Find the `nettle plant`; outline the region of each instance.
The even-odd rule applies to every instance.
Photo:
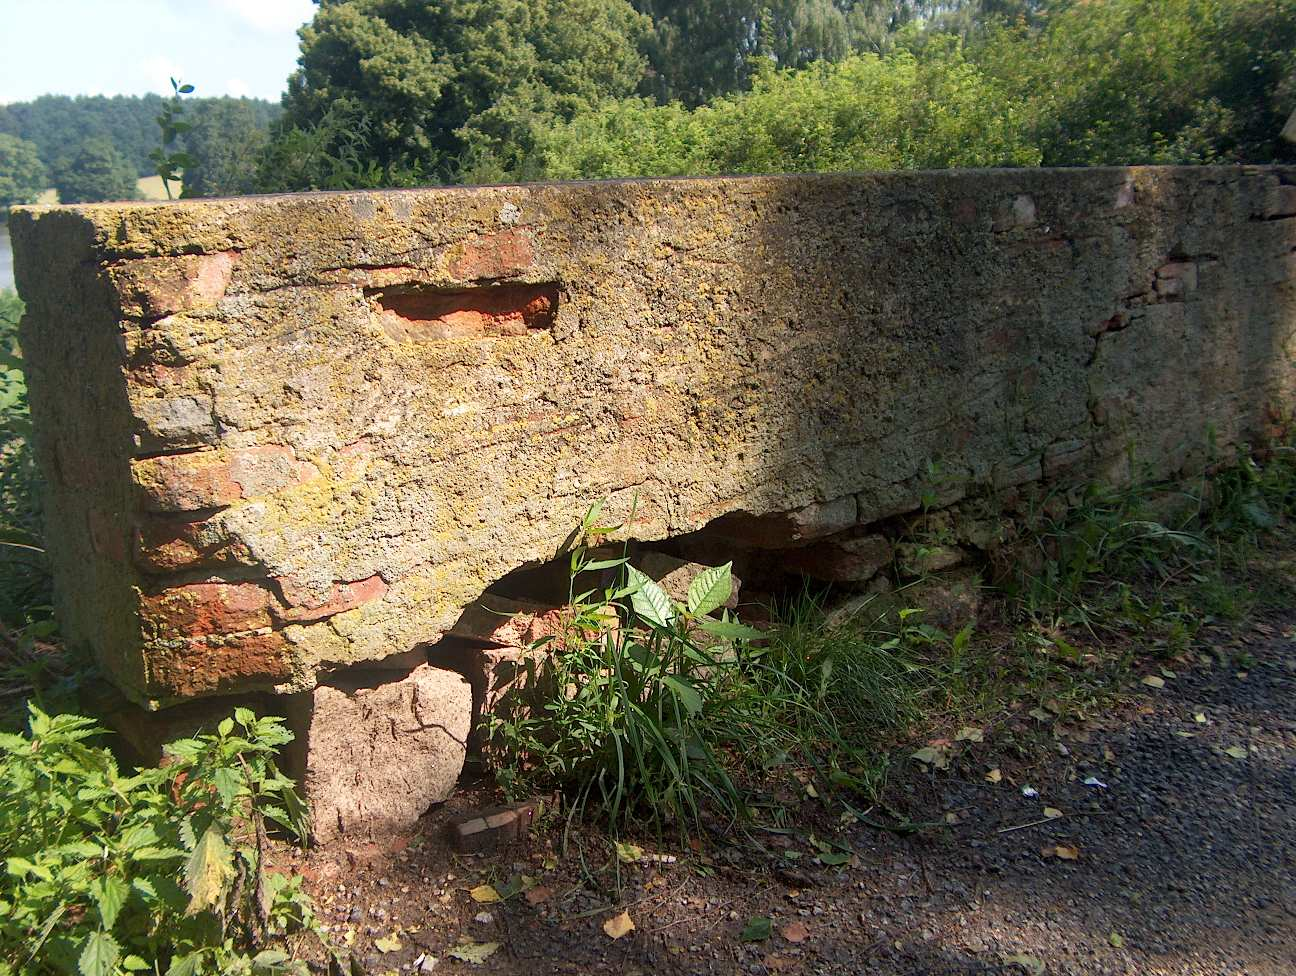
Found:
[[[170,764],[122,775],[110,751],[92,741],[104,732],[92,720],[74,715],[49,715],[30,705],[30,733],[0,735],[0,849],[4,857],[0,883],[0,975],[74,973],[83,976],[241,974],[305,973],[279,946],[286,933],[316,924],[311,904],[296,878],[264,870],[268,820],[297,839],[305,836],[306,812],[291,783],[274,765],[277,749],[293,739],[280,720],[239,709],[212,734],[176,741],[164,748]]]
[[[735,817],[743,812],[744,800],[716,746],[716,721],[727,702],[726,677],[738,665],[732,643],[762,636],[721,611],[732,593],[731,564],[707,569],[691,580],[684,604],[671,598],[656,582],[629,564],[627,557],[599,559],[592,548],[619,527],[599,526],[597,506],[584,518],[570,557],[570,597],[560,633],[533,644],[521,683],[531,692],[506,698],[489,719],[488,747],[502,785],[510,794],[552,785],[566,790],[579,808],[595,801],[614,827],[643,815],[688,831],[697,827],[704,807]],[[577,592],[578,581],[597,573],[612,574],[612,585]]]

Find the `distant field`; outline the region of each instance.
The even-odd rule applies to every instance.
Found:
[[[145,200],[166,200],[167,196],[161,178],[156,176],[141,177],[137,182],[139,197]],[[42,205],[53,205],[59,203],[58,192],[52,188],[43,192],[38,198],[36,202]],[[172,193],[178,198],[183,186],[179,181],[172,181]]]
[[[155,176],[141,177],[137,182],[140,198],[147,200],[166,200],[167,196],[161,177]],[[180,194],[183,185],[178,181],[172,181],[172,192],[177,198]]]

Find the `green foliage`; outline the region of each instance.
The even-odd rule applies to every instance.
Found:
[[[173,199],[171,183],[180,181],[180,171],[193,165],[195,161],[191,154],[176,149],[176,140],[192,128],[191,124],[184,119],[185,106],[181,96],[191,94],[195,86],[188,84],[181,84],[173,77],[170,81],[173,91],[173,97],[164,103],[156,119],[161,135],[161,144],[150,152],[149,157],[163,183],[168,199]]]
[[[611,103],[541,136],[536,156],[543,176],[555,178],[920,168],[1036,164],[1040,158],[1024,136],[1022,102],[1008,95],[966,58],[960,45],[951,39],[941,45],[940,56],[921,59],[908,52],[856,55],[836,64],[820,64],[801,71],[765,72],[750,93],[722,99],[690,112],[677,104],[657,107],[642,101]]]
[[[30,442],[30,422],[17,331],[24,305],[13,291],[0,291],[0,624],[19,629],[34,625],[47,629],[50,599],[50,578],[41,540],[40,480]]]
[[[694,581],[687,606],[673,601],[657,584],[621,559],[594,560],[582,543],[571,554],[572,589],[585,574],[616,570],[618,582],[599,591],[573,592],[561,635],[534,649],[553,651],[529,657],[527,687],[538,693],[511,698],[491,716],[489,751],[496,761],[501,784],[513,792],[553,784],[569,789],[582,803],[593,798],[615,826],[645,813],[685,831],[696,830],[705,807],[732,817],[742,813],[743,800],[717,748],[712,726],[725,698],[723,676],[727,669],[725,645],[755,633],[731,620],[706,615],[727,600],[733,582],[726,566]],[[613,529],[596,525],[597,510],[592,510],[581,527],[581,538],[599,538]]]
[[[514,168],[538,131],[556,119],[564,119],[606,97],[628,95],[641,78],[644,62],[636,44],[647,23],[623,0],[456,0],[432,5],[412,0],[338,0],[322,5],[311,24],[302,29],[300,70],[288,80],[286,132],[310,132],[333,112],[365,120],[365,158],[384,172],[405,171],[417,166],[436,179],[455,179],[466,159],[481,167],[483,157],[500,158],[491,166]],[[326,146],[324,156],[337,156],[333,146]]]
[[[140,96],[80,96],[46,95],[32,101],[0,105],[0,132],[33,142],[47,168],[54,169],[74,157],[85,142],[94,139],[107,139],[135,168],[137,176],[151,174],[155,168],[148,155],[157,144],[156,116],[162,111],[165,101],[159,94]],[[193,115],[228,104],[247,107],[255,117],[256,126],[264,132],[280,114],[279,106],[257,99],[207,98],[191,100],[190,110]]]
[[[192,101],[188,116],[190,129],[184,134],[183,144],[189,158],[183,172],[183,197],[226,196],[253,192],[256,188],[257,172],[269,138],[268,131],[260,120],[255,103],[247,98]]]
[[[14,136],[0,133],[0,215],[7,208],[15,204],[32,204],[47,185],[47,174],[38,154],[37,147],[32,143]]]
[[[61,203],[89,203],[105,201],[135,199],[137,195],[137,178],[135,168],[117,151],[108,139],[93,139],[86,142],[72,158],[57,165],[53,174],[53,181]]]
[[[916,715],[920,666],[912,651],[941,636],[903,615],[897,634],[870,633],[852,628],[827,630],[818,607],[808,598],[790,605],[767,632],[743,625],[722,610],[733,589],[729,564],[702,571],[691,582],[683,604],[622,559],[593,559],[583,543],[571,553],[572,594],[562,633],[533,647],[521,684],[492,711],[487,752],[505,789],[517,794],[558,785],[581,805],[593,800],[614,827],[642,817],[692,833],[707,815],[731,819],[748,815],[760,786],[773,770],[813,769],[827,788],[872,790],[879,782],[884,734],[904,727]],[[586,517],[579,537],[596,541],[614,529],[595,525],[596,510]],[[613,585],[576,593],[579,580],[614,571]]]
[[[1046,165],[1233,162],[1269,162],[1293,156],[1278,136],[1291,107],[1292,80],[1296,75],[1296,0],[1109,0],[1103,3],[1052,4],[1041,27],[1014,26],[991,34],[976,56],[987,72],[1029,104],[1029,132]]]
[[[101,731],[91,720],[72,715],[49,715],[32,706],[29,735],[0,734],[0,846],[4,859],[0,882],[0,974],[114,976],[138,972],[185,976],[306,972],[275,945],[291,929],[314,926],[313,910],[297,879],[263,870],[267,819],[297,837],[303,829],[302,808],[291,783],[274,768],[275,752],[292,738],[277,718],[258,718],[244,708],[221,723],[216,733],[175,742],[165,748],[171,764],[123,776],[110,752],[92,741]]]

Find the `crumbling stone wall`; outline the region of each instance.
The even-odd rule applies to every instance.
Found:
[[[709,528],[735,546],[789,550],[787,565],[862,584],[894,555],[873,524],[901,513],[976,497],[986,508],[1031,483],[1171,476],[1285,423],[1294,401],[1296,170],[1217,167],[805,176],[386,191],[14,210],[11,220],[19,288],[29,307],[22,331],[41,464],[49,483],[49,541],[64,635],[92,648],[121,690],[141,704],[249,691],[307,692],[338,667],[393,659],[440,639],[493,581],[559,551],[588,504],[606,498],[613,518],[639,500],[633,536],[654,541]]]

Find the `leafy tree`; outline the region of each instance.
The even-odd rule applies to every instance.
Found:
[[[849,50],[849,30],[845,11],[832,0],[636,0],[635,7],[652,17],[654,27],[649,46],[653,74],[646,89],[660,101],[677,99],[694,106],[713,96],[745,88],[753,70],[753,58],[771,58],[781,67],[798,67],[818,59],[841,59]]]
[[[39,157],[37,148],[33,143],[10,135],[0,134],[0,211],[16,204],[32,203],[48,184],[46,170]]]
[[[871,54],[854,55],[836,64],[820,63],[799,71],[763,71],[756,79],[752,91],[720,99],[692,111],[677,103],[659,107],[640,99],[608,104],[548,133],[539,143],[537,175],[554,178],[925,168],[1038,164],[1039,154],[1025,133],[1023,104],[969,61],[957,39],[946,37],[938,55],[921,59],[906,50],[882,57]]]
[[[365,119],[369,159],[381,169],[407,170],[416,165],[438,178],[456,178],[465,160],[504,157],[499,165],[512,166],[528,151],[536,133],[555,119],[568,119],[604,98],[628,95],[641,79],[645,63],[636,43],[649,25],[623,0],[447,0],[433,5],[417,0],[323,0],[313,22],[302,29],[300,68],[288,81],[286,132],[311,130],[332,111]]]
[[[156,170],[148,155],[157,144],[156,116],[162,111],[164,99],[155,93],[143,96],[80,96],[46,95],[31,101],[0,106],[0,131],[35,143],[46,166],[52,169],[59,160],[69,160],[76,155],[83,143],[94,138],[107,139],[136,167],[137,175],[149,175]],[[266,130],[281,113],[280,107],[264,100],[209,98],[189,100],[190,109],[197,114],[207,106],[227,101],[248,104],[256,118],[258,127]]]
[[[112,143],[104,139],[93,139],[86,142],[72,159],[56,168],[54,183],[62,203],[79,203],[134,199],[137,195],[137,169],[116,150]]]
[[[1036,28],[1024,23],[992,33],[977,56],[986,71],[1027,101],[1031,134],[1049,165],[1231,162],[1268,162],[1291,157],[1292,151],[1277,139],[1290,104],[1290,81],[1296,74],[1296,0],[1109,0],[1103,3],[1055,4]]]
[[[191,164],[185,171],[183,196],[222,196],[252,192],[256,185],[257,169],[268,140],[268,130],[260,124],[252,103],[246,99],[220,99],[197,104],[189,114],[191,128],[184,136],[184,142]]]

